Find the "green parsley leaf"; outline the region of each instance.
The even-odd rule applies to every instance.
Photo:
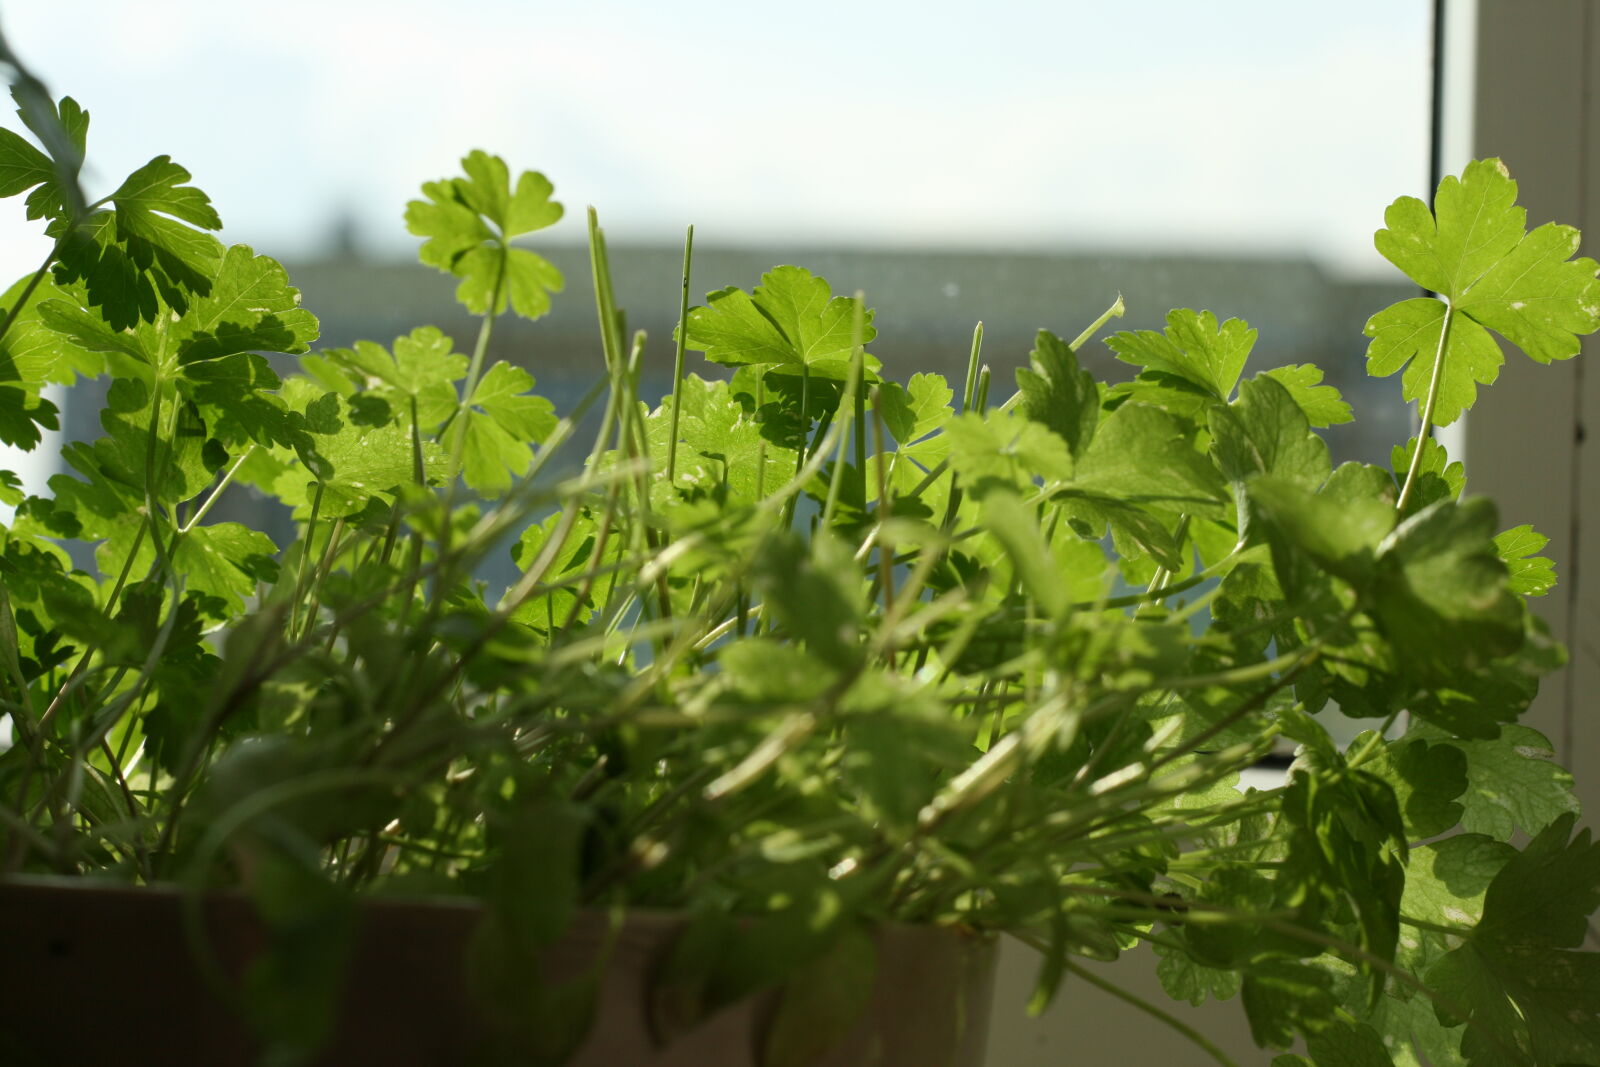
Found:
[[[1414,849],[1408,866],[1406,887],[1400,907],[1406,916],[1442,925],[1465,928],[1475,925],[1482,916],[1485,893],[1495,877],[1517,852],[1511,845],[1482,834],[1462,833]],[[1432,752],[1448,746],[1433,746]]]
[[[1440,501],[1402,523],[1380,549],[1376,577],[1370,588],[1374,616],[1405,668],[1423,681],[1447,684],[1485,662],[1513,653],[1523,644],[1525,607],[1507,586],[1507,572],[1491,539],[1496,520],[1495,508],[1486,498],[1471,498],[1462,502]]]
[[[1327,1029],[1312,1035],[1307,1039],[1307,1051],[1316,1067],[1392,1067],[1393,1062],[1382,1040],[1372,1026],[1362,1023],[1356,1024],[1340,1021]]]
[[[876,338],[872,309],[865,309],[853,298],[832,295],[828,282],[797,266],[779,266],[763,275],[762,282],[750,294],[733,286],[707,294],[707,305],[690,308],[687,324],[688,348],[704,352],[708,361],[730,366],[752,364],[769,365],[794,374],[804,368],[813,375],[842,381],[848,378],[854,342],[865,344]],[[858,311],[862,322],[859,339],[855,333]],[[867,370],[874,369],[875,361],[868,361]]]
[[[1063,440],[1043,425],[1010,411],[994,409],[982,414],[971,412],[954,417],[945,425],[943,435],[948,441],[950,463],[960,477],[962,485],[980,499],[992,489],[1003,488],[1024,493],[1034,487],[1036,477],[1049,482],[1067,480],[1073,472],[1072,458]]]
[[[64,220],[51,224],[50,234],[62,239],[55,275],[59,283],[85,282],[89,305],[99,309],[113,330],[129,329],[141,321],[156,322],[162,303],[181,314],[188,310],[190,295],[207,295],[223,252],[219,241],[202,230],[218,230],[222,224],[205,193],[188,184],[191,174],[166,156],[158,156],[128,177],[110,197],[114,209],[94,212],[80,225],[70,228]]]
[[[754,585],[761,592],[775,619],[795,639],[803,641],[808,650],[834,669],[851,670],[861,661],[860,633],[863,604],[861,573],[845,544],[824,529],[817,532],[808,546],[791,534],[774,534],[763,543],[752,570]]]
[[[123,330],[113,327],[98,308],[87,306],[87,300],[67,298],[64,291],[62,297],[35,304],[40,324],[57,335],[55,345],[81,351],[119,357],[112,361],[111,372],[119,377],[138,378],[148,383],[154,381],[154,368],[159,364],[159,336],[147,327]]]
[[[427,200],[413,200],[406,205],[406,224],[410,233],[427,238],[418,253],[422,263],[462,278],[455,296],[473,314],[499,314],[508,307],[523,318],[536,319],[549,312],[551,292],[561,292],[565,278],[548,260],[528,250],[510,246],[511,239],[549,226],[560,220],[565,209],[550,197],[554,188],[541,172],[522,172],[512,190],[509,169],[502,158],[476,150],[461,160],[466,176],[425,183],[422,188]]]
[[[492,497],[509,488],[515,479],[526,473],[533,459],[530,445],[541,443],[556,425],[552,402],[530,393],[536,382],[528,372],[503,361],[495,363],[479,381],[465,404],[467,422],[462,472],[468,486]]]
[[[1021,408],[1027,417],[1048,427],[1065,441],[1074,458],[1081,458],[1087,449],[1099,419],[1100,403],[1098,388],[1092,375],[1080,369],[1075,353],[1067,344],[1047,330],[1040,330],[1030,357],[1031,367],[1016,370],[1016,380],[1022,396]]]
[[[1467,1010],[1473,1023],[1462,1034],[1462,1051],[1472,1067],[1518,1063],[1543,1064],[1600,1063],[1600,954],[1578,951],[1588,932],[1587,918],[1600,904],[1600,845],[1591,843],[1588,829],[1571,837],[1575,816],[1567,813],[1550,824],[1520,853],[1511,857],[1490,883],[1484,897],[1482,919],[1461,944],[1428,969],[1424,981]],[[1442,1022],[1456,1022],[1442,1006],[1436,1006]]]
[[[1524,237],[1526,211],[1515,204],[1517,188],[1503,164],[1495,158],[1470,162],[1460,177],[1446,176],[1437,189],[1434,212],[1418,197],[1400,197],[1385,212],[1386,228],[1378,231],[1374,239],[1378,251],[1424,288],[1452,297],[1477,281]]]
[[[677,485],[711,494],[725,493],[741,502],[754,503],[779,487],[795,470],[797,452],[772,441],[764,434],[760,414],[748,412],[733,397],[730,385],[724,382],[707,382],[694,375],[686,377],[677,397],[682,406],[679,430],[682,446],[678,452]],[[671,401],[659,408],[659,426],[664,438]]]
[[[1430,744],[1422,738],[1403,738],[1382,744],[1361,769],[1388,783],[1393,790],[1402,815],[1408,839],[1417,840],[1435,836],[1457,825],[1465,809],[1457,801],[1467,789],[1467,760],[1461,750],[1447,744]],[[1362,751],[1375,735],[1367,730],[1351,742],[1348,752]]]
[[[39,284],[32,297],[13,320],[10,328],[0,340],[0,385],[14,385],[28,391],[36,391],[45,383],[73,384],[78,375],[92,377],[104,373],[106,360],[100,352],[79,346],[70,338],[45,325],[41,318],[40,308],[47,302],[72,299],[67,291],[59,288],[48,278]],[[25,278],[15,283],[0,298],[0,307],[11,308],[19,298],[30,280]]]
[[[189,310],[170,333],[176,342],[175,359],[180,364],[191,364],[242,352],[304,353],[320,333],[317,318],[300,306],[300,292],[289,285],[285,269],[270,256],[256,255],[248,245],[229,246],[215,272],[207,275],[206,292],[194,300]]]
[[[1596,281],[1597,263],[1588,257],[1567,262],[1579,249],[1580,232],[1571,227],[1548,222],[1527,234],[1515,248],[1456,299],[1460,311],[1505,337],[1538,362],[1545,363],[1577,355],[1580,346],[1576,335],[1592,333],[1600,324],[1600,281]]]
[[[147,484],[156,503],[170,505],[190,499],[210,485],[215,470],[205,462],[203,428],[196,408],[186,403],[178,413],[176,434],[151,466],[149,425],[153,411],[150,390],[137,380],[117,379],[112,382],[100,420],[106,434],[92,443],[74,442],[61,450],[69,466],[84,476],[83,482],[64,474],[53,476],[49,483],[58,504],[76,513],[89,537],[106,536],[119,520],[136,515],[144,508]]]
[[[1331,1026],[1340,1008],[1332,993],[1332,976],[1322,968],[1291,960],[1275,959],[1251,965],[1245,972],[1242,984],[1242,1000],[1255,1042],[1262,1047],[1287,1048],[1293,1041],[1297,1032],[1314,1034]]]
[[[944,377],[937,374],[917,373],[904,388],[894,382],[885,382],[878,386],[878,403],[887,427],[897,443],[902,446],[913,444],[943,426],[952,415],[950,404],[954,394]]]
[[[1170,516],[1159,516],[1123,500],[1113,494],[1085,491],[1070,487],[1059,492],[1055,499],[1064,516],[1080,536],[1097,540],[1110,530],[1114,547],[1123,564],[1147,558],[1175,572],[1183,569],[1185,562],[1169,526],[1173,521]]]
[[[1500,736],[1501,725],[1516,720],[1537,695],[1540,678],[1565,664],[1565,650],[1550,638],[1547,627],[1534,614],[1524,613],[1524,642],[1513,654],[1470,667],[1464,662],[1460,671],[1448,681],[1435,681],[1412,694],[1408,709],[1415,715],[1459,737],[1491,740]]]
[[[371,341],[357,341],[352,349],[329,349],[327,356],[341,367],[353,373],[368,393],[393,399],[408,412],[413,402],[416,406],[417,423],[423,430],[432,431],[455,413],[460,402],[456,382],[465,377],[470,362],[466,356],[454,352],[453,340],[434,327],[424,326],[413,330],[409,335],[395,339],[392,353]]]
[[[1393,530],[1396,520],[1392,499],[1387,499],[1379,488],[1386,485],[1393,494],[1388,473],[1356,464],[1342,464],[1314,494],[1293,481],[1267,476],[1256,477],[1248,483],[1248,495],[1254,514],[1263,517],[1275,533],[1271,541],[1279,581],[1286,589],[1299,588],[1289,546],[1301,550],[1335,574],[1357,584],[1370,577],[1379,544]]]
[[[1200,1005],[1207,999],[1228,1000],[1240,991],[1241,979],[1237,971],[1208,967],[1194,961],[1186,954],[1158,943],[1154,948],[1160,959],[1157,968],[1157,977],[1166,993],[1175,1000],[1185,1000],[1194,1005]]]
[[[1195,448],[1193,429],[1163,410],[1141,403],[1126,403],[1101,422],[1078,466],[1075,484],[1080,489],[1105,493],[1149,511],[1221,518],[1228,517],[1224,502],[1227,498],[1221,475],[1207,457]]]
[[[90,116],[70,97],[63,97],[58,104],[49,104],[53,113],[49,118],[58,133],[65,132],[65,143],[57,146],[74,157],[54,159],[11,130],[0,130],[0,197],[9,197],[33,188],[26,201],[27,219],[64,218],[69,214],[69,203],[82,210],[82,192],[74,188],[83,159]],[[26,107],[19,107],[17,113],[47,146],[52,140],[43,128],[35,124],[34,117]]]
[[[58,411],[52,402],[40,398],[37,394],[20,389],[0,387],[0,442],[30,451],[42,441],[41,430],[59,430]]]
[[[983,523],[1004,548],[1011,561],[1017,584],[1027,596],[1033,598],[1048,616],[1058,617],[1064,614],[1069,604],[1066,589],[1055,569],[1051,555],[1038,524],[1036,511],[1025,506],[1014,491],[1002,490],[985,493],[982,502]]]
[[[1314,491],[1322,485],[1333,472],[1326,445],[1312,430],[1308,419],[1290,391],[1274,378],[1263,374],[1242,383],[1237,400],[1212,412],[1210,423],[1214,440],[1212,452],[1223,475],[1240,486],[1257,475],[1268,474]]]
[[[1143,367],[1146,371],[1176,377],[1201,388],[1216,400],[1225,401],[1230,397],[1256,339],[1258,332],[1239,319],[1230,319],[1220,325],[1214,313],[1180,309],[1168,313],[1166,329],[1161,333],[1149,330],[1118,332],[1105,341],[1119,360]]]
[[[1393,958],[1399,934],[1400,903],[1405,881],[1404,867],[1408,848],[1405,825],[1394,791],[1386,781],[1364,770],[1349,770],[1335,752],[1326,758],[1307,752],[1301,759],[1315,763],[1328,758],[1337,763],[1337,774],[1313,774],[1297,768],[1283,794],[1283,818],[1291,831],[1289,855],[1279,875],[1279,896],[1302,902],[1302,908],[1354,909],[1362,948],[1388,961]],[[1374,1003],[1384,984],[1384,972],[1372,971]]]
[[[1565,814],[1578,812],[1578,803],[1571,791],[1572,775],[1553,760],[1555,753],[1548,740],[1537,731],[1523,725],[1505,725],[1498,739],[1446,739],[1436,726],[1414,726],[1412,732],[1428,738],[1439,738],[1466,753],[1468,787],[1459,800],[1465,808],[1460,825],[1468,832],[1485,834],[1497,840],[1508,840],[1518,827],[1529,834],[1537,833]]]
[[[1407,401],[1423,401],[1427,396],[1446,313],[1445,303],[1431,298],[1414,298],[1393,305],[1373,316],[1363,329],[1371,340],[1367,354],[1369,375],[1386,377],[1405,367],[1401,392]],[[1439,427],[1453,422],[1475,402],[1477,385],[1493,383],[1504,360],[1499,345],[1483,326],[1462,314],[1452,320],[1432,421]]]
[[[1533,555],[1548,544],[1549,538],[1535,531],[1531,525],[1524,524],[1502,532],[1494,538],[1496,550],[1509,569],[1509,587],[1513,593],[1529,596],[1543,596],[1557,583],[1553,561],[1546,557]]]
[[[291,464],[274,472],[273,492],[293,509],[296,520],[307,520],[320,480],[323,496],[319,513],[325,517],[349,516],[361,512],[374,497],[388,498],[397,486],[415,484],[415,462],[411,429],[396,420],[365,421],[360,418],[359,397],[347,398],[323,392],[301,378],[287,381],[282,394],[290,409],[302,415],[306,431],[319,435],[299,463]],[[430,478],[444,468],[444,452],[435,441],[422,441],[424,479]]]
[[[275,392],[282,383],[263,356],[242,352],[218,359],[193,364],[185,368],[178,388],[199,407],[211,436],[228,444],[243,445],[251,442],[292,446],[295,440],[290,412]]]
[[[1449,301],[1455,311],[1442,353],[1439,344],[1446,320],[1446,304],[1440,300],[1421,298],[1402,301],[1375,315],[1367,324],[1369,373],[1384,377],[1406,367],[1401,386],[1407,400],[1422,400],[1427,395],[1437,359],[1444,359],[1433,417],[1434,425],[1449,425],[1475,402],[1477,385],[1492,383],[1504,358],[1487,329],[1493,329],[1539,362],[1567,358],[1579,352],[1577,336],[1600,328],[1600,264],[1586,258],[1568,261],[1578,250],[1578,231],[1552,223],[1524,233],[1526,211],[1515,205],[1516,185],[1499,159],[1472,162],[1459,179],[1449,175],[1440,183],[1433,213],[1418,198],[1401,197],[1385,212],[1386,227],[1374,237],[1378,250],[1415,281]]]
[[[187,590],[221,598],[233,614],[243,610],[246,600],[255,596],[257,582],[274,582],[278,577],[277,548],[266,534],[232,522],[194,527],[179,542],[172,563],[174,570],[184,579]]]
[[[1304,412],[1311,425],[1321,428],[1353,421],[1354,415],[1348,403],[1343,400],[1338,390],[1330,385],[1321,384],[1324,376],[1322,369],[1310,364],[1284,365],[1261,373],[1276,380],[1287,389]]]

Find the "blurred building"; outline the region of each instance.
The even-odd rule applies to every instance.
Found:
[[[1417,293],[1409,286],[1337,279],[1308,259],[1228,258],[1219,256],[1145,257],[1122,254],[1057,256],[1009,253],[792,249],[696,249],[690,300],[729,284],[751,289],[772,266],[792,262],[828,279],[836,295],[864,291],[879,335],[869,349],[883,361],[886,375],[901,381],[922,370],[942,373],[958,382],[965,371],[974,323],[985,322],[983,360],[993,368],[996,398],[1010,395],[1013,368],[1025,365],[1038,328],[1072,338],[1122,294],[1128,313],[1105,330],[1160,328],[1169,309],[1186,306],[1244,319],[1260,331],[1251,366],[1258,370],[1286,363],[1317,363],[1356,408],[1358,421],[1330,433],[1335,458],[1387,462],[1389,446],[1405,437],[1408,416],[1394,380],[1374,381],[1365,376],[1363,324],[1372,313]],[[469,351],[478,323],[453,301],[454,280],[413,263],[365,261],[352,253],[289,266],[290,277],[322,324],[322,345],[343,346],[362,338],[386,343],[417,325],[436,324]],[[602,358],[586,249],[566,247],[543,251],[564,273],[567,284],[547,317],[532,323],[506,316],[495,327],[490,356],[527,366],[553,400],[570,402],[602,374]],[[618,300],[627,312],[629,329],[645,329],[645,394],[653,400],[670,382],[681,279],[681,249],[666,247],[613,248],[610,255]],[[1133,374],[1096,340],[1080,355],[1096,376],[1116,382]],[[705,376],[726,374],[691,352],[688,368]]]

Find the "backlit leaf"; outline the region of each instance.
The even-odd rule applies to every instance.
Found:
[[[804,367],[814,374],[840,380],[847,376],[854,343],[869,344],[877,334],[872,326],[873,310],[862,308],[854,298],[833,295],[827,282],[800,267],[779,266],[763,275],[762,283],[749,293],[733,286],[707,294],[707,306],[690,308],[687,326],[688,348],[704,352],[709,361],[732,366],[749,364],[772,365],[796,374]],[[861,324],[858,338],[856,324],[859,313]]]
[[[1231,395],[1257,336],[1258,332],[1239,319],[1230,319],[1220,325],[1214,313],[1182,309],[1169,312],[1163,333],[1148,330],[1119,332],[1105,341],[1120,360],[1143,367],[1147,371],[1174,376],[1200,387],[1217,400],[1226,401]]]

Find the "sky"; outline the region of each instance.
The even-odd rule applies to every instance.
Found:
[[[458,157],[479,146],[549,176],[569,212],[550,239],[581,241],[583,206],[596,205],[612,242],[676,242],[692,221],[698,241],[723,245],[953,247],[978,249],[1307,252],[1340,273],[1389,276],[1370,240],[1392,198],[1425,193],[1428,137],[1429,0],[1346,0],[1334,6],[1236,0],[1102,0],[747,3],[607,0],[549,3],[509,0],[276,0],[268,6],[185,0],[0,0],[0,20],[13,48],[58,95],[71,94],[92,113],[86,182],[93,197],[156,154],[171,154],[213,198],[231,239],[290,260],[327,249],[343,217],[370,253],[404,256],[416,247],[400,217],[420,182],[455,173]],[[0,273],[15,277],[33,268],[47,247],[16,203],[0,205]]]

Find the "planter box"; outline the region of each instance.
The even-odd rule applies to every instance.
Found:
[[[184,898],[174,890],[95,887],[67,880],[0,882],[0,1060],[8,1064],[244,1067],[257,1062],[251,1038],[196,966],[184,935]],[[470,903],[370,901],[362,905],[334,1040],[317,1065],[469,1065],[490,1036],[488,1024],[474,1008],[463,976],[465,948],[480,914]],[[981,1067],[993,979],[994,941],[955,930],[886,926],[877,931],[878,962],[871,1003],[851,1034],[814,1067]],[[614,938],[611,963],[601,987],[596,1023],[570,1067],[756,1067],[759,1040],[779,998],[773,989],[732,1005],[663,1049],[656,1049],[646,1024],[645,990],[652,965],[684,926],[684,919],[664,914],[632,913],[614,934],[603,915],[586,912],[541,963],[554,981],[583,973],[609,938]],[[265,939],[249,903],[238,897],[214,894],[201,904],[210,945],[225,969],[236,975],[260,952]]]

